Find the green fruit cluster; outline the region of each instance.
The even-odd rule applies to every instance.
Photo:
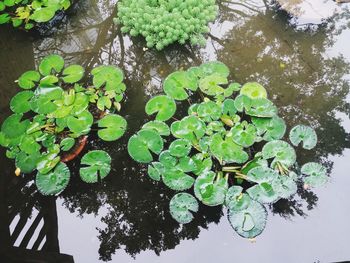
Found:
[[[148,48],[156,47],[159,51],[169,45],[176,42],[183,44],[189,39],[192,44],[205,46],[205,37],[202,35],[209,32],[208,23],[215,20],[218,12],[218,7],[214,0],[126,0],[118,2],[118,17],[115,22],[122,24],[122,33],[128,33],[132,36],[142,35],[146,39]]]

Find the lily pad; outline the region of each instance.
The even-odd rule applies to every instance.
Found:
[[[121,93],[122,92],[121,87],[119,84],[123,81],[124,77],[122,70],[114,66],[109,66],[103,65],[95,68],[90,72],[93,76],[93,83],[96,88],[99,88],[104,87],[106,91],[111,91],[113,90],[119,93]]]
[[[75,140],[74,138],[66,137],[68,138],[64,138],[60,143],[60,146],[62,151],[68,151],[72,149],[72,148],[75,144]]]
[[[25,113],[29,111],[30,111],[31,107],[30,106],[30,100],[34,95],[35,94],[31,91],[23,91],[18,93],[11,99],[10,106],[11,110],[16,113]]]
[[[170,129],[168,125],[164,122],[155,120],[156,121],[152,121],[145,123],[142,127],[142,129],[153,129],[158,132],[161,136],[169,136],[170,134]]]
[[[188,155],[191,150],[192,146],[190,141],[186,139],[177,139],[170,144],[169,148],[170,154],[176,157],[183,157],[187,155]]]
[[[35,87],[37,82],[39,82],[40,78],[40,76],[39,72],[35,71],[27,71],[20,76],[18,80],[18,85],[23,89],[31,89]]]
[[[197,112],[199,117],[206,121],[217,120],[221,117],[222,111],[219,105],[212,101],[209,101],[199,104]]]
[[[173,122],[171,126],[171,133],[177,138],[182,138],[190,140],[191,142],[196,141],[197,141],[202,137],[204,136],[205,132],[205,124],[202,120],[195,116],[188,116],[179,121]]]
[[[83,181],[87,183],[95,183],[103,179],[109,174],[111,167],[111,158],[107,152],[100,150],[93,150],[84,155],[81,160],[81,165],[83,165],[84,166],[79,169],[80,176]]]
[[[54,69],[54,72],[59,73],[61,72],[64,66],[64,61],[62,57],[58,55],[49,55],[43,59],[39,65],[39,71],[43,76],[47,76],[52,74]]]
[[[24,152],[20,152],[16,157],[15,164],[16,162],[16,167],[20,169],[22,173],[30,173],[34,171],[36,168],[38,160],[39,162],[40,155],[38,152],[33,154],[27,154]]]
[[[98,127],[103,129],[98,130],[98,135],[102,140],[109,141],[114,141],[120,138],[125,133],[127,125],[127,123],[125,119],[119,115],[115,114],[110,114],[98,121]]]
[[[246,113],[251,116],[260,117],[274,117],[277,113],[277,108],[270,100],[263,98],[257,98],[259,99],[254,99],[251,101],[251,105],[249,109],[246,110]]]
[[[52,6],[47,6],[49,7],[44,7],[36,9],[33,13],[29,18],[35,21],[35,22],[42,23],[50,21],[55,15],[56,11],[58,10],[56,7]]]
[[[159,162],[152,162],[152,163],[148,165],[148,174],[150,178],[156,181],[160,181],[161,179],[161,175],[163,174],[164,168],[163,164]]]
[[[143,163],[150,163],[153,159],[151,152],[158,154],[162,151],[163,147],[163,141],[161,137],[158,132],[148,129],[144,129],[139,131],[136,135],[134,135],[129,139],[128,146],[128,152],[131,157],[136,161]]]
[[[151,114],[157,113],[156,118],[156,120],[161,121],[165,121],[169,119],[175,114],[176,110],[176,105],[175,101],[171,98],[167,96],[163,95],[161,95],[155,97],[148,101],[146,105],[145,110],[148,115],[153,115]]]
[[[254,82],[249,82],[245,84],[244,84],[242,88],[240,90],[240,94],[245,95],[251,98],[252,99],[263,98],[267,98],[267,94],[266,90],[263,86],[258,83]]]
[[[233,210],[240,211],[246,209],[250,205],[251,199],[246,193],[242,193],[243,189],[241,186],[234,185],[229,188],[226,194],[225,201],[225,205],[226,205],[228,209]]]
[[[170,97],[176,100],[184,100],[188,98],[188,94],[185,89],[188,89],[194,91],[196,90],[198,85],[197,82],[197,78],[187,72],[183,71],[178,71],[169,75],[164,81],[163,88],[165,93]]]
[[[291,129],[289,136],[289,138],[291,142],[294,146],[298,146],[302,141],[303,144],[303,148],[309,150],[315,147],[317,143],[317,135],[315,131],[311,127],[303,125],[297,125]]]
[[[278,162],[285,166],[287,168],[291,167],[295,162],[296,160],[296,154],[294,148],[286,142],[279,140],[275,140],[269,142],[265,144],[262,150],[263,158],[265,159],[269,159],[273,158],[273,161],[271,165],[273,167],[275,167],[277,163]]]
[[[75,83],[82,79],[83,75],[84,77],[84,72],[85,72],[83,67],[79,65],[71,65],[66,68],[62,71],[63,76],[62,78],[65,83]]]
[[[189,189],[192,187],[195,180],[194,178],[182,171],[175,168],[167,168],[169,169],[165,169],[162,175],[163,183],[171,189],[177,191],[181,191]]]
[[[328,182],[329,178],[327,176],[327,172],[325,167],[320,164],[314,162],[310,162],[305,164],[304,164],[301,169],[301,173],[306,176],[304,179],[304,183],[308,185],[308,186],[315,187],[323,186],[324,184]]]
[[[214,172],[210,171],[210,172],[198,176],[195,182],[194,187],[194,192],[196,197],[206,205],[211,206],[215,206],[223,204],[225,202],[225,198],[228,187],[227,179],[222,177],[221,174],[216,175]]]
[[[220,134],[215,134],[211,139],[210,144],[209,146],[212,153],[218,160],[223,161],[227,163],[243,163],[247,161],[249,156],[248,155],[243,149],[242,146],[240,146],[233,142],[231,138],[227,138],[224,140],[221,136]]]
[[[191,195],[187,193],[177,193],[171,200],[169,205],[170,211],[170,213],[175,220],[181,224],[186,224],[192,221],[193,219],[193,214],[190,212],[197,212],[199,207],[197,200]]]
[[[223,63],[219,61],[213,61],[209,62],[202,64],[199,68],[201,72],[201,76],[205,76],[210,75],[215,73],[222,76],[223,77],[227,78],[229,75],[229,68]]]
[[[279,177],[278,173],[274,170],[268,167],[260,166],[256,166],[258,167],[253,168],[247,173],[246,178],[250,181],[256,183],[264,183],[266,182],[271,183]]]
[[[232,99],[225,99],[222,105],[222,114],[225,115],[232,117],[237,113],[237,109],[236,109],[234,100]]]
[[[34,112],[41,114],[48,114],[53,112],[58,108],[57,104],[54,103],[55,100],[59,100],[62,99],[63,94],[63,90],[59,87],[52,87],[48,88],[40,88],[36,89],[35,94],[32,98],[30,102],[31,108]]]
[[[203,157],[205,156],[201,153],[198,153],[192,157],[193,162],[194,161],[196,168],[193,172],[196,175],[200,175],[206,173],[211,170],[213,163],[211,157]]]
[[[69,182],[70,176],[70,172],[68,167],[64,163],[60,162],[55,168],[54,170],[47,174],[45,174],[37,173],[36,178],[36,185],[39,191],[44,195],[56,195],[62,192],[67,186]]]
[[[262,182],[262,183],[257,184],[247,189],[246,191],[252,199],[264,204],[274,203],[280,199],[280,197],[278,193],[271,183],[266,182]]]
[[[261,234],[265,228],[267,219],[267,212],[265,207],[261,204],[253,200],[251,200],[250,204],[246,209],[237,211],[238,210],[228,210],[228,218],[231,225],[236,232],[241,236],[245,238],[253,238]]]
[[[213,73],[215,74],[209,75],[199,80],[199,87],[202,92],[207,95],[212,96],[216,96],[223,93],[225,89],[219,85],[227,84],[228,82],[227,78],[217,73]]]
[[[255,143],[256,137],[256,131],[257,133],[255,126],[244,121],[244,122],[238,124],[233,127],[229,133],[235,143],[244,147],[248,147],[253,145]]]
[[[58,156],[59,152],[59,147],[58,144],[56,148],[55,146],[51,148],[45,153],[41,154],[40,158],[38,160],[36,168],[42,174],[46,174],[56,167],[56,166],[60,161],[60,157]]]
[[[27,129],[31,121],[27,120],[22,120],[23,115],[21,114],[14,114],[6,118],[1,127],[1,130],[4,135],[11,139],[14,138],[18,137],[26,132]]]
[[[295,181],[289,176],[285,176],[280,176],[275,180],[273,182],[273,188],[276,189],[277,192],[280,197],[286,199],[290,197],[296,193],[297,191],[297,185]]]
[[[264,118],[252,117],[252,121],[254,125],[255,125],[257,129],[257,133],[261,136],[263,136],[263,139],[266,141],[278,140],[282,138],[284,136],[286,129],[286,125],[283,119],[279,117],[275,116],[272,118]]]
[[[80,135],[87,134],[90,130],[93,123],[93,117],[91,113],[88,111],[86,110],[81,113],[75,116],[69,116],[67,119],[67,125],[71,132],[77,135]]]

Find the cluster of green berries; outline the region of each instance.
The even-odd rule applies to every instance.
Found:
[[[209,31],[208,23],[215,20],[218,13],[218,7],[214,0],[123,0],[118,3],[118,17],[115,21],[122,25],[121,29],[123,33],[128,33],[132,36],[142,35],[146,39],[148,48],[156,47],[159,51],[169,45],[176,42],[183,44],[189,39],[191,44],[204,46],[206,42],[203,34],[208,33]]]

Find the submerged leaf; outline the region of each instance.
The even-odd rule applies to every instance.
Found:
[[[88,183],[95,183],[104,178],[109,174],[111,167],[111,158],[109,154],[104,151],[100,150],[95,150],[89,152],[83,156],[81,160],[81,164],[84,166],[79,169],[81,179],[85,182]]]
[[[193,214],[190,212],[197,212],[199,207],[197,200],[191,195],[187,193],[177,193],[171,200],[169,205],[170,209],[170,213],[175,220],[181,224],[186,224],[192,221],[193,219]]]

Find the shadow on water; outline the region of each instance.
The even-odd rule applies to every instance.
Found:
[[[279,3],[269,4],[265,1],[246,2],[222,1],[220,5],[220,15],[212,29],[206,48],[200,49],[187,46],[172,46],[162,52],[144,49],[145,43],[140,39],[123,36],[112,20],[116,13],[114,1],[100,0],[78,1],[66,22],[56,29],[54,33],[44,38],[33,37],[4,28],[0,29],[0,57],[3,62],[0,66],[0,76],[1,122],[9,114],[8,103],[17,90],[13,81],[23,72],[30,69],[47,54],[58,53],[71,63],[80,63],[89,71],[97,64],[116,64],[126,72],[127,95],[121,114],[127,118],[129,128],[126,135],[116,143],[97,142],[92,136],[87,149],[104,149],[111,154],[113,161],[111,174],[100,184],[89,185],[82,182],[77,174],[79,159],[70,164],[73,177],[68,187],[59,198],[65,208],[83,218],[89,214],[98,215],[103,207],[104,213],[92,228],[98,227],[99,256],[102,261],[110,261],[116,250],[123,249],[133,258],[142,251],[151,250],[158,255],[163,251],[174,248],[184,239],[196,239],[202,229],[207,229],[210,223],[218,224],[223,215],[221,208],[201,207],[192,223],[180,227],[171,217],[168,211],[168,204],[174,193],[160,183],[149,180],[145,173],[146,167],[137,164],[128,157],[126,150],[127,139],[149,119],[144,112],[144,106],[149,97],[160,92],[161,80],[174,70],[200,64],[210,59],[218,59],[229,66],[234,80],[242,83],[252,80],[261,82],[267,89],[272,99],[277,105],[289,128],[298,123],[310,124],[318,131],[319,143],[316,149],[310,152],[299,150],[299,162],[321,161],[331,173],[333,163],[329,160],[330,156],[339,155],[350,146],[350,136],[345,130],[337,114],[342,113],[350,116],[350,105],[346,98],[349,93],[348,77],[350,70],[349,60],[342,55],[328,56],[327,50],[332,48],[338,35],[347,28],[346,22],[350,12],[339,12],[318,24],[309,24],[301,29],[295,23],[295,17],[281,9]],[[1,243],[32,253],[27,248],[41,251],[43,258],[53,256],[62,257],[62,262],[73,261],[72,257],[60,253],[57,231],[60,226],[57,222],[56,199],[43,197],[36,190],[31,176],[13,178],[14,164],[5,157],[5,151],[1,149],[0,162],[3,168],[0,196]],[[288,218],[298,215],[304,216],[317,205],[317,197],[313,192],[300,189],[292,200],[281,200],[270,208],[272,213]],[[14,262],[18,251],[13,247],[7,255],[8,262]],[[27,256],[34,257],[34,253]]]

